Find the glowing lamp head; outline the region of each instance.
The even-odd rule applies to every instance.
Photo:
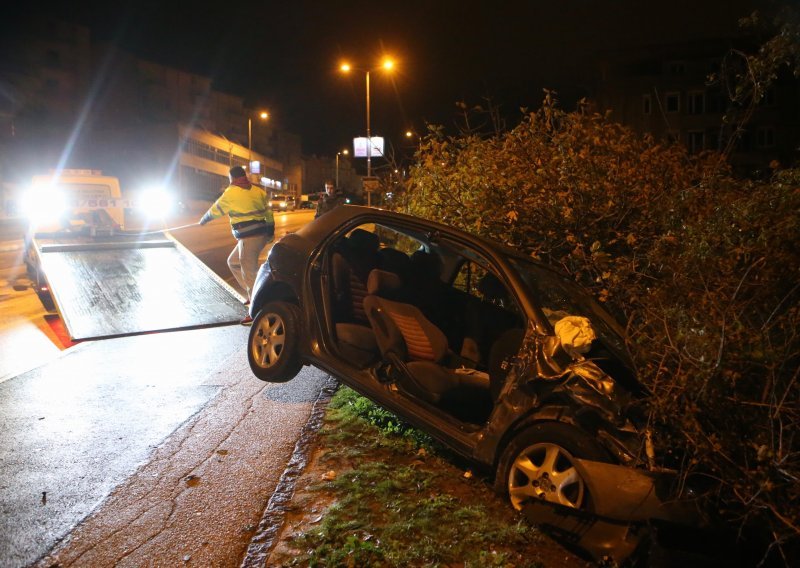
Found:
[[[340,66],[340,70],[345,73],[351,71],[351,65],[348,63],[342,63]]]
[[[390,59],[385,59],[382,64],[382,67],[386,70],[392,70],[394,67],[394,61]]]

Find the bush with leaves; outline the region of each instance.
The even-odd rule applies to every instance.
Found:
[[[800,382],[800,170],[776,171],[769,183],[734,180],[720,155],[689,155],[681,145],[664,145],[640,136],[598,114],[561,111],[549,92],[540,110],[528,114],[513,130],[483,136],[473,133],[447,137],[434,128],[422,142],[400,205],[406,211],[497,240],[560,268],[593,293],[627,324],[627,339],[641,378],[654,392],[648,408],[662,448],[679,447],[689,451],[681,469],[684,475],[699,471],[720,481],[715,507],[727,519],[768,527],[776,544],[800,537],[800,455],[798,449]]]

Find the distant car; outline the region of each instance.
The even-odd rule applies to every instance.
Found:
[[[249,337],[248,360],[253,373],[265,382],[290,381],[305,364],[313,364],[494,474],[495,489],[522,511],[542,502],[566,509],[588,511],[605,518],[625,520],[670,519],[677,514],[669,503],[672,474],[665,473],[649,440],[645,418],[635,410],[648,393],[636,379],[619,326],[603,308],[573,282],[552,269],[502,245],[446,226],[414,217],[365,207],[341,206],[276,242],[257,277],[250,310],[254,320]]]
[[[299,208],[302,209],[316,209],[318,201],[305,200],[307,201],[301,201],[300,204]]]
[[[273,194],[270,200],[270,205],[273,210],[282,211],[293,211],[296,207],[296,201],[294,196],[286,194]]]

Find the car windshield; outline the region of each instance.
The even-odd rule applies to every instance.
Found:
[[[583,316],[589,319],[599,339],[606,345],[624,352],[625,348],[618,323],[593,299],[575,283],[537,264],[510,256],[509,260],[515,268],[528,288],[533,298],[552,326],[564,316]]]

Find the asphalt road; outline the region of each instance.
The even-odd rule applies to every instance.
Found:
[[[224,278],[228,284],[240,291],[227,266],[227,258],[236,242],[231,234],[229,224],[226,219],[217,219],[203,226],[195,226],[170,233],[216,273]],[[297,230],[312,220],[314,215],[314,210],[298,210],[292,212],[275,214],[276,229],[275,242],[286,234]],[[190,223],[197,219],[193,216],[184,216],[172,221],[171,227],[177,224]],[[261,262],[265,260],[272,245],[268,245],[261,254]]]
[[[85,342],[62,353],[42,352],[38,365],[0,382],[0,566],[71,566],[130,566],[157,565],[238,566],[306,421],[327,375],[307,366],[296,379],[284,385],[265,385],[249,373],[245,347],[249,327],[231,326]],[[44,310],[34,308],[35,295],[19,288],[25,277],[17,265],[7,266],[19,258],[17,246],[4,240],[0,253],[2,275],[0,344],[13,344],[19,321],[41,319]],[[174,233],[176,237],[231,283],[225,259],[234,243],[224,220]],[[312,212],[294,212],[277,218],[279,236],[311,220]],[[23,316],[11,317],[9,308],[23,308]]]

